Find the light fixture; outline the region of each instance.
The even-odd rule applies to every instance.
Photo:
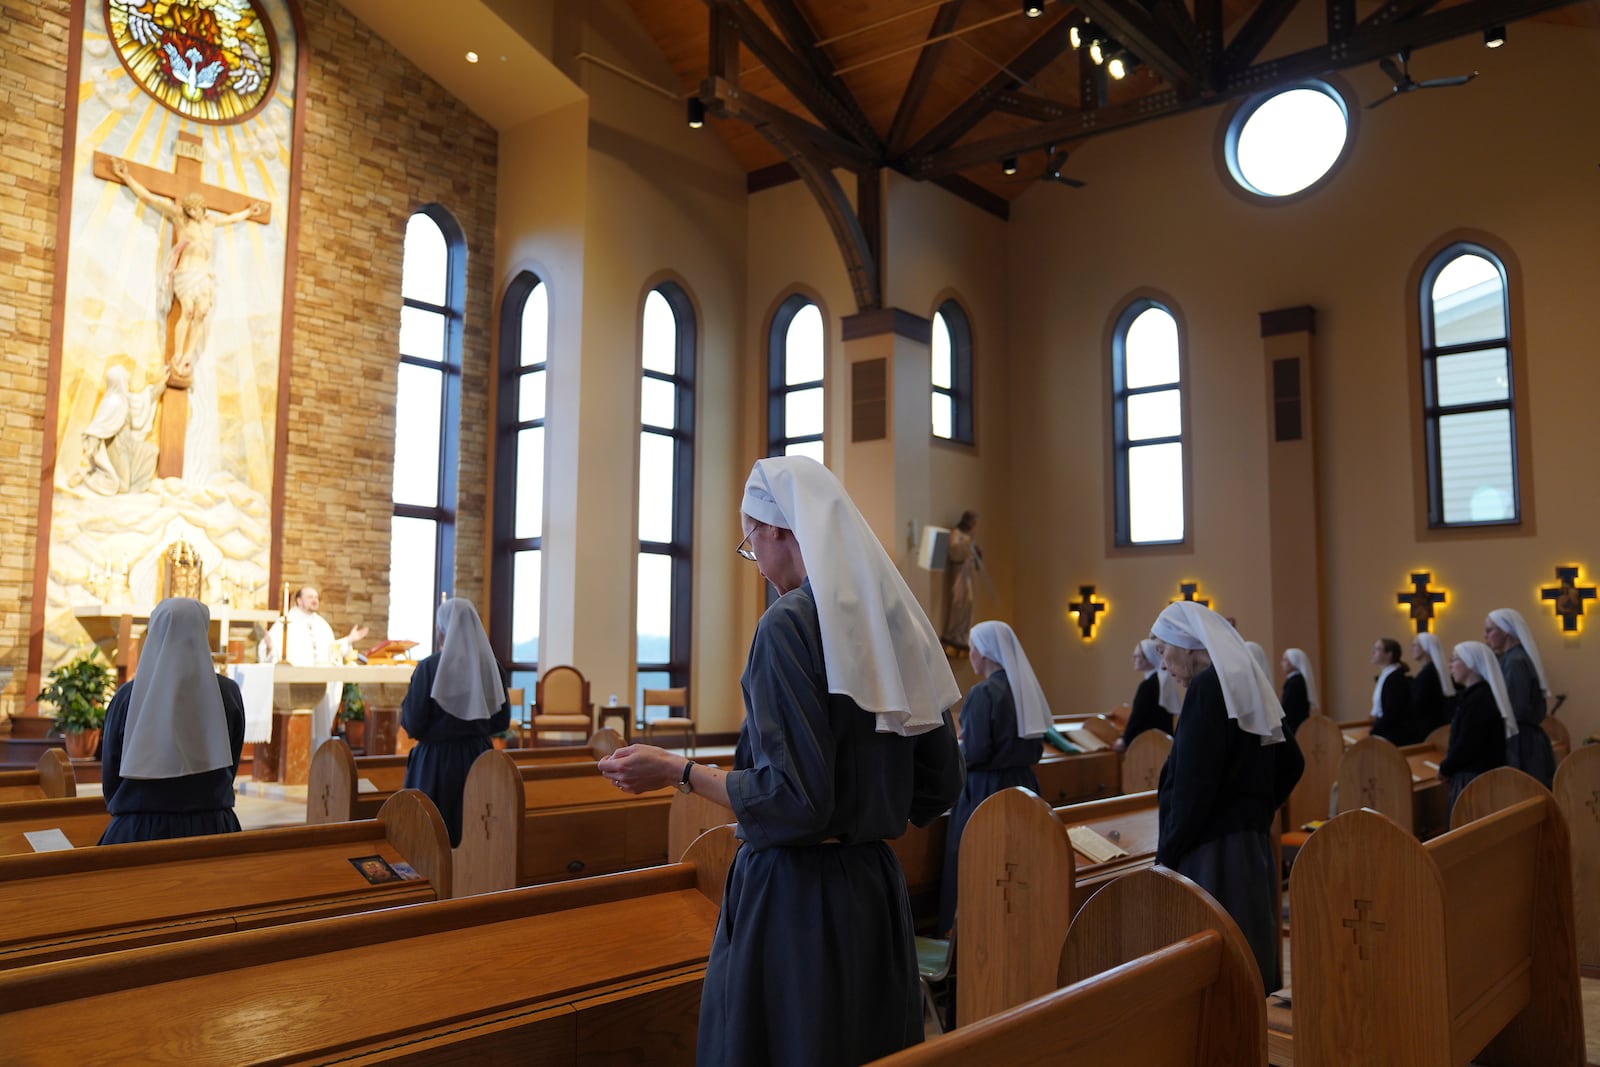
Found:
[[[466,62],[476,64],[479,60],[479,54],[470,50],[465,53]]]
[[[1127,71],[1127,64],[1121,55],[1115,55],[1110,58],[1107,64],[1107,72],[1112,79],[1120,81],[1125,78]]]
[[[1024,0],[1023,7],[1023,12],[1027,18],[1035,18],[1039,17],[1043,14],[1044,6],[1043,0]]]
[[[1069,28],[1069,41],[1073,50],[1078,50],[1082,44],[1082,33],[1079,26],[1075,25]]]
[[[700,98],[691,96],[687,100],[687,124],[692,129],[700,129],[704,124],[706,116],[706,106]]]
[[[1491,49],[1500,48],[1506,44],[1506,31],[1504,26],[1492,26],[1484,30],[1484,46]]]
[[[1105,58],[1102,41],[1097,38],[1090,41],[1089,50],[1090,57],[1093,63],[1097,65],[1101,65],[1105,62]]]
[[[1009,176],[1015,175],[1018,171],[1018,161],[1016,157],[1008,157],[1002,160],[1002,171],[1004,175]]]

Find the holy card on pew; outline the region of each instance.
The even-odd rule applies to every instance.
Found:
[[[376,784],[366,777],[358,778],[357,789],[358,794],[374,794],[380,792]]]
[[[1069,840],[1074,849],[1095,863],[1104,863],[1116,858],[1127,856],[1127,852],[1088,826],[1082,825],[1073,827],[1068,830]]]
[[[24,836],[35,853],[53,852],[74,849],[73,845],[61,829],[57,828],[24,832]]]

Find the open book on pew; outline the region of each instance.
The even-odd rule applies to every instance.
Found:
[[[1068,831],[1068,838],[1074,849],[1095,863],[1104,863],[1116,858],[1127,856],[1127,852],[1119,846],[1086,825],[1072,826]]]
[[[1069,740],[1053,727],[1046,730],[1044,739],[1055,748],[1067,754],[1081,754],[1084,750]]]
[[[1073,728],[1066,731],[1066,737],[1070,743],[1077,747],[1080,751],[1087,752],[1103,751],[1110,748],[1109,744],[1084,728]]]

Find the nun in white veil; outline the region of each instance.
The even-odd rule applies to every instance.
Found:
[[[1033,768],[1042,755],[1044,735],[1053,723],[1048,702],[1018,638],[1008,623],[986,620],[970,628],[968,657],[981,680],[968,691],[961,708],[961,749],[967,772],[962,792],[951,811],[945,838],[945,861],[941,891],[939,929],[941,936],[949,931],[956,916],[959,843],[966,823],[981,801],[1006,788],[1021,786],[1036,793],[1040,790]]]
[[[1479,775],[1506,764],[1507,751],[1520,732],[1498,661],[1489,646],[1481,642],[1469,641],[1455,645],[1449,664],[1452,677],[1461,687],[1451,727],[1447,753],[1438,768],[1439,777],[1448,781],[1450,807],[1468,784]]]
[[[888,841],[948,810],[962,789],[962,759],[948,711],[960,694],[936,632],[872,530],[835,477],[809,457],[790,456],[758,460],[747,481],[741,506],[739,555],[754,563],[779,595],[757,624],[742,682],[745,713],[732,771],[702,766],[677,753],[645,745],[626,746],[598,764],[600,772],[628,792],[674,785],[731,806],[743,846],[734,857],[702,987],[697,1058],[701,1065],[746,1064],[800,1065],[865,1063],[921,1041],[922,1027],[913,927],[903,872]]]
[[[1171,734],[1176,715],[1182,706],[1182,690],[1177,680],[1162,666],[1158,643],[1148,637],[1135,645],[1132,655],[1132,667],[1143,674],[1134,695],[1123,734],[1112,746],[1119,752],[1125,751],[1138,735],[1152,729]]]
[[[1411,713],[1424,737],[1435,729],[1451,724],[1457,696],[1450,669],[1449,657],[1436,634],[1429,632],[1415,634],[1411,646],[1411,658],[1419,665],[1411,680]]]
[[[118,689],[107,710],[102,747],[102,790],[112,819],[98,843],[112,844],[236,832],[241,828],[234,812],[234,779],[244,739],[244,709],[238,685],[214,670],[208,638],[209,610],[196,599],[174,598],[160,602],[150,614],[135,678]]]
[[[1524,617],[1516,609],[1502,608],[1490,612],[1485,623],[1485,643],[1497,654],[1506,691],[1520,729],[1514,741],[1508,742],[1507,763],[1526,772],[1550,789],[1553,783],[1555,764],[1552,743],[1540,725],[1545,715],[1550,686],[1536,642]]]
[[[1280,664],[1285,676],[1280,699],[1285,717],[1284,726],[1292,734],[1309,717],[1313,709],[1319,707],[1319,695],[1309,657],[1301,648],[1291,648],[1285,651]]]
[[[1211,893],[1239,925],[1255,955],[1267,993],[1279,988],[1279,918],[1276,907],[1278,879],[1269,835],[1272,821],[1303,771],[1304,762],[1292,737],[1283,727],[1283,713],[1269,677],[1225,618],[1198,603],[1182,601],[1168,605],[1152,626],[1152,638],[1160,643],[1164,665],[1188,687],[1171,751],[1160,778],[1158,862],[1189,877]]]
[[[433,800],[445,823],[453,847],[461,843],[464,784],[473,761],[491,746],[491,736],[509,728],[510,710],[501,671],[474,605],[466,598],[457,597],[444,601],[436,611],[437,651],[417,664],[402,706],[401,724],[416,743],[408,757],[404,786],[421,790]]]

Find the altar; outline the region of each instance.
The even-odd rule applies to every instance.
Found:
[[[296,666],[289,664],[238,664],[229,672],[241,688],[245,709],[245,742],[255,744],[253,755],[253,779],[299,785],[307,783],[311,758],[315,745],[327,738],[313,728],[313,710],[326,696],[337,700],[337,689],[350,682],[359,686],[367,705],[367,753],[392,753],[397,735],[399,707],[408,688],[414,664],[409,662],[389,665],[352,665]]]
[[[131,605],[98,603],[73,607],[73,616],[114,667],[118,686],[127,681],[136,673],[139,647],[149,618],[150,608],[138,608]],[[214,654],[227,655],[235,626],[251,627],[268,625],[278,618],[278,613],[270,610],[231,607],[227,605],[208,605],[210,616],[208,640]]]

